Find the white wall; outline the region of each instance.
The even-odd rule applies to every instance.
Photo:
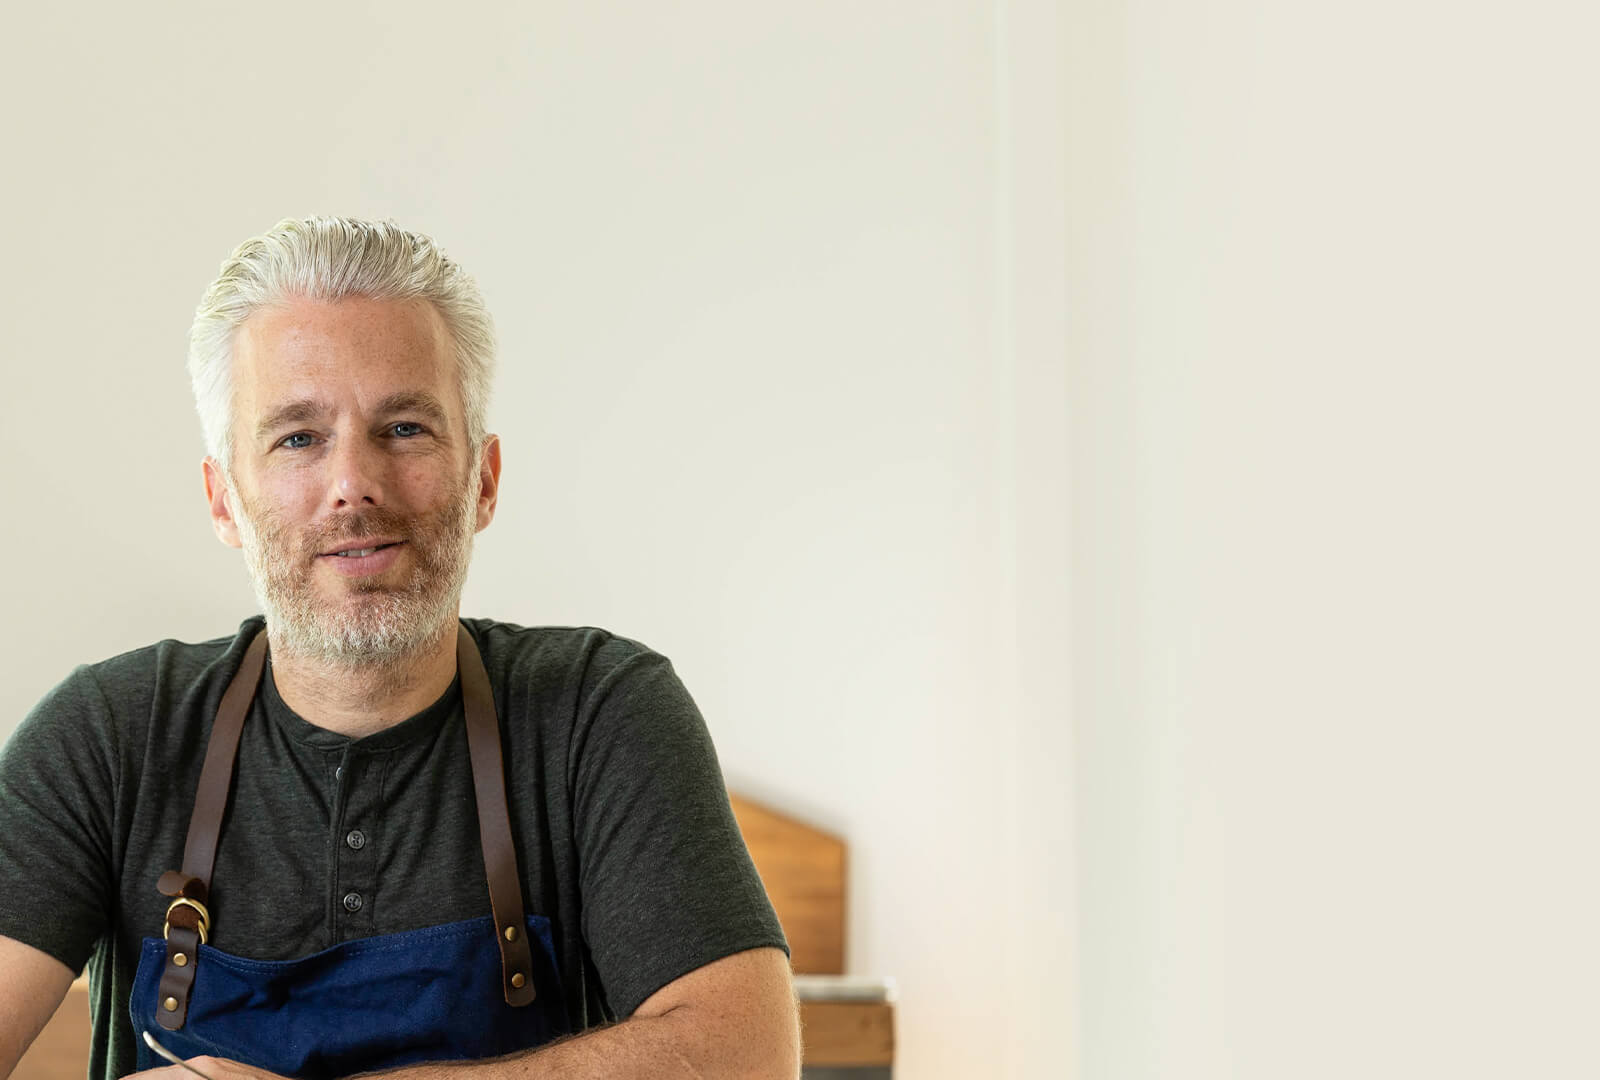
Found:
[[[901,978],[903,1077],[1589,1076],[1599,1063],[1585,1027],[1597,1007],[1596,734],[1595,273],[1594,18],[1580,3],[1003,1],[998,3],[622,6],[293,8],[251,13],[193,6],[190,30],[106,10],[30,14],[32,32],[0,38],[0,89],[8,100],[5,449],[4,728],[73,662],[172,635],[225,633],[251,605],[235,556],[211,540],[198,494],[198,440],[181,371],[182,335],[198,293],[232,243],[289,212],[386,214],[436,232],[485,283],[506,347],[496,418],[509,454],[502,517],[483,539],[467,609],[523,621],[609,624],[673,655],[703,707],[736,784],[846,834],[854,845],[851,968]]]
[[[237,555],[212,539],[199,491],[200,444],[182,365],[186,329],[200,292],[233,245],[284,216],[315,212],[386,216],[434,233],[479,278],[498,320],[504,361],[493,416],[507,453],[500,517],[482,538],[464,609],[522,623],[595,623],[644,640],[671,656],[703,708],[735,785],[845,835],[853,846],[849,967],[901,980],[901,1076],[1053,1075],[1066,1068],[1071,979],[1066,658],[1062,150],[1055,5],[966,2],[910,5],[810,4],[187,5],[171,17],[111,4],[34,8],[0,40],[0,89],[7,106],[6,258],[0,261],[7,397],[4,562],[0,736],[71,666],[170,636],[196,640],[229,633],[254,607]]]
[[[1596,15],[1588,4],[1129,0],[1069,6],[1066,52],[1074,647],[1082,1070],[1084,1078],[1580,1077],[1600,1073],[1592,1027],[1600,1000],[1595,823],[1600,814],[1596,539],[1597,268]]]

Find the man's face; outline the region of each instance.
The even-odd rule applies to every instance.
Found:
[[[223,542],[242,547],[276,647],[344,665],[398,662],[436,640],[443,626],[457,617],[474,534],[492,519],[499,471],[498,441],[491,438],[479,456],[471,454],[450,336],[432,304],[351,298],[331,303],[301,299],[257,312],[241,326],[234,347],[233,475],[224,478],[214,461],[206,460],[206,481],[214,525]]]

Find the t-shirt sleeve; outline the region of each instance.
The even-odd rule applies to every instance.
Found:
[[[631,654],[604,673],[580,707],[573,745],[573,810],[583,908],[583,933],[610,1008],[620,1020],[628,1017],[653,993],[682,975],[734,953],[762,946],[789,947],[735,821],[709,733],[698,709],[665,656],[644,649]]]
[[[98,939],[107,930],[113,895],[110,846],[115,788],[115,734],[108,706],[91,670],[81,666],[39,702],[0,750],[0,933],[52,955],[76,973],[83,969]]]

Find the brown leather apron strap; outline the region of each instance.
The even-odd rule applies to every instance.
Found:
[[[510,1006],[523,1006],[535,1000],[531,953],[524,916],[523,899],[505,792],[505,779],[500,731],[488,677],[477,645],[464,625],[458,625],[457,656],[477,806],[480,838],[502,964],[504,997]]]
[[[184,872],[209,886],[214,866],[219,833],[230,795],[234,765],[243,725],[260,681],[267,652],[268,638],[264,631],[258,633],[247,649],[239,670],[224,693],[208,743],[186,841],[183,864]]]
[[[196,971],[199,945],[206,942],[211,919],[207,906],[221,823],[227,806],[242,727],[263,672],[269,637],[259,631],[248,647],[239,668],[223,695],[208,742],[186,840],[182,870],[163,873],[157,889],[174,900],[169,906],[164,932],[167,942],[167,958],[159,984],[157,1018],[161,1027],[175,1031],[183,1026]]]

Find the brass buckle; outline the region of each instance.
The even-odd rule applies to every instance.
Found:
[[[167,911],[163,929],[163,938],[168,938],[170,934],[170,917],[173,910],[181,905],[188,907],[196,911],[199,917],[198,932],[201,944],[207,943],[210,918],[209,913],[205,905],[199,901],[188,897],[180,896],[172,901]]]

